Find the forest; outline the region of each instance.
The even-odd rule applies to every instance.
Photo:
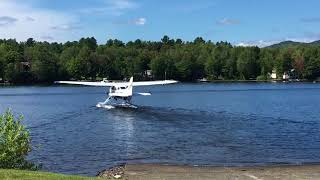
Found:
[[[28,84],[39,83],[51,83],[56,80],[83,80],[96,81],[104,78],[121,80],[134,75],[135,80],[148,80],[173,79],[181,81],[196,81],[197,79],[206,78],[210,80],[268,80],[273,69],[281,78],[283,73],[294,69],[299,79],[308,80],[313,80],[320,77],[320,45],[312,45],[300,44],[292,46],[258,48],[260,47],[247,47],[235,46],[227,42],[218,42],[206,41],[202,38],[198,37],[193,41],[184,41],[181,39],[172,39],[165,35],[160,41],[145,41],[138,39],[134,41],[125,42],[115,39],[110,39],[104,44],[98,44],[94,37],[88,38],[83,38],[78,41],[61,43],[38,42],[31,38],[24,42],[18,42],[14,39],[6,39],[0,40],[0,81],[4,82]],[[151,69],[152,77],[148,73]]]

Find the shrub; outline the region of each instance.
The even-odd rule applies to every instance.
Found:
[[[38,168],[34,164],[27,161],[26,157],[31,150],[30,140],[30,136],[28,131],[21,123],[23,118],[21,115],[17,120],[9,109],[2,115],[0,115],[0,168],[9,169],[27,169],[34,170]]]
[[[268,77],[264,75],[261,75],[257,77],[256,80],[260,81],[264,81],[268,80]]]

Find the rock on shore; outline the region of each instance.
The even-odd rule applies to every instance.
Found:
[[[99,177],[107,179],[123,179],[124,177],[125,166],[123,165],[124,166],[119,166],[113,167],[109,169],[104,170],[98,173],[97,176],[98,177]]]

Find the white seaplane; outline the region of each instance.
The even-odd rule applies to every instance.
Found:
[[[153,81],[147,81],[133,82],[133,77],[131,77],[129,82],[112,82],[108,81],[105,79],[102,81],[98,82],[94,82],[72,81],[57,81],[54,83],[61,84],[68,84],[79,85],[105,87],[110,87],[109,90],[108,97],[104,102],[100,102],[95,106],[110,109],[117,107],[133,108],[137,108],[137,106],[136,106],[131,103],[132,97],[134,95],[150,96],[152,94],[150,93],[137,93],[133,94],[133,87],[138,86],[164,85],[177,83],[178,81],[173,80]]]

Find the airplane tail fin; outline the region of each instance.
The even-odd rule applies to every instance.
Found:
[[[130,92],[131,97],[133,93],[133,77],[131,77],[128,85],[128,89]]]
[[[129,86],[132,86],[133,84],[133,77],[131,77],[129,82]]]

